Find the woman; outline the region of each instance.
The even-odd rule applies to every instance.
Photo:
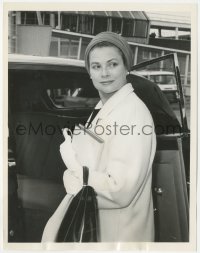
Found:
[[[99,34],[91,41],[86,50],[85,57],[85,65],[95,87],[98,91],[101,99],[95,109],[100,109],[94,118],[88,126],[90,130],[101,137],[104,141],[103,149],[97,167],[89,170],[89,184],[93,187],[97,194],[99,212],[100,228],[100,238],[101,242],[125,242],[154,241],[154,227],[153,208],[151,188],[152,172],[151,168],[155,153],[156,145],[156,141],[153,121],[149,111],[144,104],[136,95],[131,84],[126,82],[126,77],[133,63],[131,50],[125,39],[119,35],[111,32],[104,32]],[[66,140],[60,147],[61,156],[68,169],[65,172],[63,177],[64,183],[67,193],[76,194],[80,189],[82,185],[82,166],[78,160],[75,152],[72,147],[70,137],[65,134]],[[87,151],[87,143],[84,144]]]

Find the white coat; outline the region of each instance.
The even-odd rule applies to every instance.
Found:
[[[100,230],[100,242],[149,242],[154,241],[154,221],[152,195],[151,189],[152,171],[152,163],[154,158],[156,147],[156,140],[153,121],[150,113],[142,101],[138,98],[134,92],[131,84],[127,84],[118,91],[102,106],[101,100],[95,108],[102,108],[92,122],[90,129],[92,131],[104,140],[102,147],[102,152],[97,166],[89,170],[89,180],[88,184],[94,188],[97,194],[99,212]],[[55,241],[57,232],[71,199],[68,193],[53,215],[49,220],[43,232],[42,242]],[[85,143],[81,143],[83,153],[88,155],[89,149],[91,152],[91,144],[86,137]],[[91,154],[98,152],[94,145]]]
[[[118,91],[102,106],[101,100],[95,108],[102,108],[92,122],[90,130],[97,134],[104,139],[104,144],[102,153],[97,168],[89,171],[89,184],[96,190],[99,210],[100,230],[100,240],[103,242],[148,242],[154,240],[154,221],[152,195],[151,189],[152,173],[152,163],[154,158],[156,147],[156,140],[153,121],[149,111],[142,101],[138,98],[134,92],[131,84],[127,84]],[[87,143],[85,143],[86,151],[87,153]]]

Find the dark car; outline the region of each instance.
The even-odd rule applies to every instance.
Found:
[[[8,148],[8,238],[8,242],[40,242],[43,230],[46,223],[61,201],[65,194],[62,178],[65,168],[59,152],[59,146],[64,140],[61,129],[67,127],[73,131],[75,124],[82,123],[84,124],[98,101],[99,97],[84,67],[84,62],[76,60],[10,54],[8,66],[8,123],[9,129]],[[177,67],[175,64],[175,72],[180,97],[177,107],[173,110],[159,87],[151,81],[131,74],[128,79],[132,84],[136,93],[148,107],[153,116],[157,135],[157,150],[153,165],[153,182],[152,187],[154,202],[156,237],[157,242],[187,242],[189,238],[188,197],[189,187],[189,131],[184,111],[184,100]],[[150,61],[134,66],[134,70],[145,67],[155,62]],[[174,61],[174,54],[165,58]],[[166,60],[162,57],[154,61]]]

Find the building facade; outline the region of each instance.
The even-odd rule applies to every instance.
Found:
[[[152,14],[140,11],[94,11],[54,12],[30,11],[14,12],[9,12],[9,53],[16,53],[38,55],[51,56],[65,58],[84,59],[85,48],[93,37],[100,32],[105,31],[112,31],[120,34],[126,38],[132,49],[134,54],[134,64],[161,56],[170,53],[176,52],[178,56],[180,68],[181,77],[184,87],[186,95],[190,95],[190,51],[171,48],[164,46],[152,45],[148,44],[150,40],[149,36],[156,28],[158,31],[158,38],[162,39],[162,30],[172,30],[176,33],[174,37],[169,34],[168,38],[176,40],[183,35],[182,31],[190,32],[190,27],[189,20],[187,23],[179,22],[173,20],[169,21],[163,20],[153,20]],[[160,16],[155,19],[161,19]],[[173,48],[173,40],[172,45]]]

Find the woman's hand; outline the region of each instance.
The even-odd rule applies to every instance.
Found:
[[[71,141],[71,136],[67,134],[67,129],[66,127],[63,131],[63,134],[65,138],[65,140],[60,146],[60,153],[64,163],[65,163],[66,167],[71,171],[75,171],[80,170],[82,171],[82,167],[78,160],[77,161],[75,150],[73,148]]]
[[[75,151],[73,148],[71,141],[71,137],[67,132],[68,129],[66,127],[63,131],[63,134],[65,138],[65,140],[60,146],[60,153],[64,163],[68,169],[71,173],[72,176],[78,178],[81,183],[82,186],[83,182],[83,169],[81,165],[78,160],[77,160]]]
[[[73,171],[67,170],[64,173],[63,178],[64,186],[66,190],[67,194],[71,194],[74,195],[76,194],[81,190],[82,186],[82,180],[81,180],[77,177],[75,176]]]

